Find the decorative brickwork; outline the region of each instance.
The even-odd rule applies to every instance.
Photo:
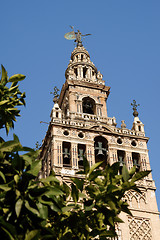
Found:
[[[146,203],[147,203],[146,200],[146,193],[145,191],[141,191],[141,193],[139,193],[135,191],[129,190],[131,191],[129,191],[125,194],[125,198],[130,206],[136,208],[142,208],[140,209],[144,208]]]
[[[129,240],[152,240],[151,228],[150,221],[149,219],[136,217],[129,217],[131,216],[128,217],[129,229],[130,236]]]

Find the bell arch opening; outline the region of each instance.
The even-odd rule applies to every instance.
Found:
[[[119,173],[122,174],[122,170],[123,166],[125,163],[125,151],[119,150],[117,150],[117,154],[119,165]]]
[[[132,156],[133,166],[137,167],[136,168],[136,172],[138,172],[140,169],[140,154],[136,152],[132,152]]]
[[[71,143],[69,142],[64,142],[62,143],[63,155],[63,166],[66,167],[71,167]]]
[[[92,114],[94,114],[95,116],[96,112],[96,106],[95,102],[92,98],[88,97],[86,97],[82,99],[82,103],[83,113]]]
[[[103,162],[102,166],[105,167],[107,163],[108,149],[108,141],[106,140],[107,139],[101,136],[96,136],[98,137],[95,137],[94,141],[95,157],[95,163],[102,161],[103,161]]]
[[[78,144],[78,166],[79,168],[83,168],[83,159],[86,155],[86,145],[82,144]]]

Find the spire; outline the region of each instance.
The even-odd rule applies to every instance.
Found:
[[[137,110],[137,107],[141,105],[140,104],[136,104],[136,102],[134,99],[132,104],[131,102],[131,104],[133,107],[133,112],[134,120],[132,128],[132,130],[135,130],[136,132],[140,132],[144,133],[144,125],[140,120],[138,116],[139,114]]]
[[[73,51],[71,55],[71,59],[66,70],[65,75],[66,79],[72,80],[76,80],[98,84],[105,85],[105,81],[102,80],[103,76],[97,69],[94,64],[95,63],[91,62],[89,53],[88,52],[83,46],[77,46]]]

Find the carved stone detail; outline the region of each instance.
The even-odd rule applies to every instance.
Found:
[[[133,240],[151,240],[152,238],[151,229],[150,220],[146,218],[133,217],[129,216],[128,218],[129,228],[130,238],[128,239]]]
[[[131,207],[136,208],[145,208],[146,202],[147,204],[146,199],[146,192],[142,191],[142,193],[141,194],[135,191],[131,190],[129,190],[125,195],[124,199],[126,200]]]

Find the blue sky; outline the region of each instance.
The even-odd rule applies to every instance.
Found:
[[[48,1],[36,0],[22,1],[18,0],[12,1],[12,0],[1,1],[0,28],[0,62],[4,65],[8,72],[9,76],[18,73],[26,75],[26,79],[20,83],[20,89],[26,92],[27,98],[26,97],[27,106],[21,110],[22,117],[18,119],[14,129],[9,136],[10,139],[14,133],[18,135],[23,145],[34,147],[37,140],[41,143],[47,129],[48,124],[40,124],[40,121],[50,122],[50,113],[53,105],[51,92],[56,84],[60,90],[65,80],[64,74],[74,47],[74,41],[68,41],[64,38],[64,34],[70,30],[69,25],[72,25],[83,33],[89,33],[93,34],[84,39],[84,45],[89,52],[92,60],[98,69],[102,74],[107,86],[111,86],[111,92],[107,104],[109,117],[115,116],[119,127],[122,119],[126,121],[127,128],[131,128],[133,122],[132,109],[130,104],[134,98],[140,104],[139,111],[140,120],[145,124],[145,128],[146,134],[150,139],[148,144],[151,167],[153,171],[153,175],[157,188],[156,192],[159,208],[160,206],[160,181],[159,177],[160,167],[159,141],[160,137],[160,130],[159,126],[160,118],[160,93],[159,95],[160,84],[160,1],[142,0],[103,0],[99,1],[93,0],[70,1],[60,0],[46,0]]]

